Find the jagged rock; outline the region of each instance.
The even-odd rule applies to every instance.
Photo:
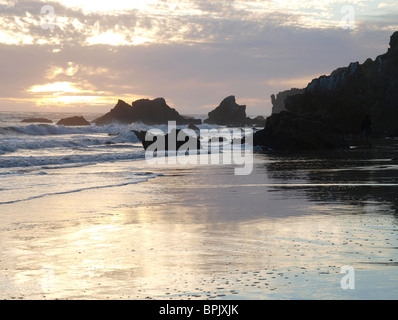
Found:
[[[361,122],[365,115],[369,114],[373,125],[374,136],[390,136],[398,129],[398,32],[394,32],[390,40],[390,47],[387,53],[379,56],[374,60],[368,59],[362,64],[355,62],[346,67],[337,69],[328,76],[322,76],[314,80],[307,86],[302,94],[286,97],[285,106],[288,111],[302,115],[321,115],[329,117],[332,122],[339,126],[343,133],[350,134],[361,134]]]
[[[103,125],[113,123],[129,124],[135,122],[140,122],[151,125],[166,124],[170,121],[175,121],[179,125],[192,123],[197,124],[201,124],[201,119],[188,119],[182,116],[174,109],[168,106],[164,98],[151,99],[141,99],[134,102],[130,105],[120,99],[115,107],[109,112],[103,116],[92,121],[97,125]]]
[[[285,99],[289,96],[300,94],[304,93],[304,89],[292,88],[292,89],[280,92],[275,96],[273,93],[271,96],[271,101],[273,106],[272,109],[272,114],[277,113],[284,111],[288,111],[287,110],[285,106]]]
[[[331,149],[346,148],[347,146],[342,134],[335,126],[317,117],[305,117],[296,115],[287,111],[283,111],[272,115],[266,119],[266,123],[264,129],[254,133],[253,140],[253,145],[258,146],[262,146],[276,150],[318,150]]]
[[[167,124],[168,121],[175,121],[179,124],[184,124],[188,121],[183,117],[174,109],[169,107],[166,103],[165,98],[159,98],[152,100],[146,99],[142,99],[135,101],[132,105],[134,117],[134,123],[139,121],[146,124]]]
[[[90,126],[90,124],[84,117],[80,116],[73,116],[75,117],[70,117],[62,119],[56,123],[58,124],[56,125],[73,126]]]
[[[247,117],[246,116],[246,105],[238,105],[235,100],[235,96],[229,96],[222,101],[218,107],[208,113],[208,118],[203,121],[208,124],[227,125],[236,125],[238,126],[246,124]]]
[[[256,126],[264,126],[265,122],[265,118],[262,116],[258,116],[253,119],[246,116],[246,105],[239,105],[236,103],[235,96],[229,96],[222,101],[218,107],[208,113],[208,118],[204,120],[204,123],[220,125],[225,125],[229,127],[245,126],[249,125]]]
[[[129,124],[133,122],[133,117],[134,119],[133,113],[132,106],[128,104],[122,100],[119,99],[117,103],[113,109],[112,109],[106,114],[98,118],[93,121],[96,125],[104,125],[112,123]]]
[[[45,118],[27,118],[29,119],[25,119],[20,122],[29,123],[53,123],[53,121]]]
[[[398,32],[394,32],[390,38],[390,47],[388,52],[398,51]]]

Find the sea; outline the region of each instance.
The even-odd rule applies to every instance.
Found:
[[[83,168],[100,164],[121,163],[145,159],[145,153],[141,143],[132,130],[148,130],[153,128],[140,123],[135,123],[130,125],[112,124],[101,126],[92,125],[88,126],[64,126],[55,124],[61,119],[73,116],[76,114],[53,112],[0,112],[0,205],[10,203],[28,200],[49,195],[76,192],[93,188],[105,188],[143,182],[157,175],[150,172],[135,172],[134,168],[128,167],[124,170],[99,171],[89,174]],[[33,123],[27,123],[21,121],[30,118],[43,118],[53,120],[53,124]],[[61,178],[59,169],[76,168],[73,175]],[[88,113],[80,115],[90,122],[103,114]],[[155,127],[165,132],[168,130],[167,124]],[[215,128],[218,126],[201,125],[206,128]],[[193,115],[203,119],[204,115]]]
[[[144,158],[144,152],[141,144],[132,130],[132,126],[124,125],[90,126],[72,127],[55,125],[60,119],[73,116],[73,114],[49,112],[40,113],[16,112],[0,112],[0,204],[26,200],[55,193],[61,193],[76,192],[81,189],[96,188],[107,186],[142,182],[152,175],[144,176],[140,173],[136,174],[130,170],[126,172],[117,172],[105,174],[101,172],[87,176],[82,169],[79,174],[68,177],[68,183],[54,172],[61,168],[76,168],[103,163],[128,160],[140,159]],[[51,119],[54,124],[25,123],[20,121],[33,117]],[[90,122],[100,115],[94,114],[81,114]],[[137,124],[134,129],[141,129]]]

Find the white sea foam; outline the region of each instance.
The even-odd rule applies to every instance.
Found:
[[[16,157],[10,156],[6,157],[2,156],[0,164],[0,168],[25,167],[34,167],[38,166],[45,167],[57,165],[76,164],[80,165],[85,164],[91,164],[105,162],[110,162],[128,160],[136,160],[144,158],[144,151],[139,150],[135,152],[130,152],[116,153],[112,152],[104,153],[90,154],[76,154],[61,156],[54,156],[32,157]]]
[[[0,135],[0,168],[10,167],[54,165],[73,163],[96,163],[105,161],[128,160],[137,159],[143,156],[142,148],[138,139],[135,134],[131,131],[133,127],[126,125],[113,125],[97,127],[93,126],[83,127],[69,127],[50,125],[34,125],[0,128],[8,134]]]
[[[54,135],[77,134],[82,134],[105,133],[117,133],[129,127],[125,125],[118,125],[96,126],[78,126],[74,127],[62,126],[47,124],[32,124],[24,126],[8,126],[0,128],[0,135],[31,135],[35,136],[40,135]]]
[[[0,168],[53,165],[58,165],[72,163],[94,163],[110,161],[140,159],[143,157],[142,146],[139,140],[132,130],[147,131],[155,127],[167,133],[168,125],[150,126],[139,123],[129,125],[112,124],[103,126],[88,126],[70,127],[45,124],[36,124],[8,126],[0,127]],[[204,124],[199,126],[202,129],[210,129],[214,127],[213,125]]]

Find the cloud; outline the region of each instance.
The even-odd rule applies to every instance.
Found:
[[[360,0],[343,1],[337,0],[314,1],[314,0],[232,1],[228,0],[208,1],[190,0],[174,2],[156,0],[146,1],[63,1],[16,1],[1,5],[1,23],[0,42],[10,44],[63,44],[70,43],[84,45],[90,44],[135,45],[151,43],[219,43],[225,41],[238,41],[255,36],[261,30],[275,27],[337,29],[342,18],[341,7],[347,3],[354,5],[359,14],[367,14],[362,8],[367,2]],[[42,29],[44,19],[48,14],[41,13],[41,8],[45,5],[54,9],[54,29]]]
[[[382,9],[387,5],[394,9],[394,1],[368,1],[356,0],[352,1],[328,0],[323,1],[295,0],[252,1],[234,0],[202,1],[196,0],[174,1],[60,1],[0,1],[0,68],[2,72],[0,79],[0,108],[41,106],[58,107],[57,101],[65,105],[105,110],[112,107],[119,97],[130,103],[138,97],[152,98],[162,96],[174,107],[185,113],[203,112],[203,106],[217,105],[225,96],[235,94],[240,104],[247,104],[249,113],[266,114],[270,112],[269,95],[294,87],[304,86],[308,77],[329,73],[334,69],[354,61],[363,61],[369,57],[373,58],[387,50],[389,37],[396,24],[398,10],[390,9],[387,17]],[[344,30],[340,28],[341,6],[348,3],[354,6],[357,21],[355,30]],[[41,25],[43,16],[40,12],[42,5],[52,5],[55,11],[55,29],[43,29]],[[32,92],[32,88],[58,84],[80,91],[67,90],[54,92]]]

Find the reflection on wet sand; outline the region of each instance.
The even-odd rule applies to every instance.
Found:
[[[396,192],[398,185],[398,149],[395,141],[386,145],[382,145],[372,150],[363,150],[337,151],[332,153],[311,155],[311,157],[300,155],[285,157],[283,161],[268,162],[264,166],[268,176],[276,182],[286,183],[290,186],[296,182],[303,182],[303,186],[297,186],[294,191],[286,186],[276,186],[274,190],[284,190],[292,196],[296,193],[300,193],[299,197],[305,196],[311,201],[351,204],[358,207],[365,206],[367,202],[374,202],[390,206],[390,212],[396,215],[398,207],[398,200],[396,196]]]

